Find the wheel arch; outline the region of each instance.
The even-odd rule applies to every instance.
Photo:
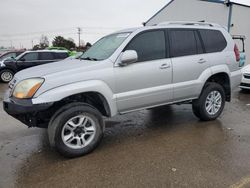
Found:
[[[88,102],[93,105],[94,104],[103,104],[102,111],[104,115],[109,117],[113,116],[117,114],[117,109],[116,104],[112,90],[110,88],[105,82],[97,80],[94,80],[90,81],[86,81],[63,85],[58,87],[53,87],[52,89],[48,89],[45,91],[41,93],[37,92],[31,102],[34,104],[53,103],[58,104],[56,103],[61,103],[67,101],[72,101],[81,100],[78,102]]]
[[[226,101],[230,102],[231,100],[231,88],[230,77],[227,72],[218,72],[214,74],[209,77],[206,81],[204,87],[206,86],[206,83],[211,82],[217,83],[221,85],[223,88],[225,92],[226,96]]]
[[[58,101],[54,102],[53,103],[50,108],[49,108],[45,111],[43,111],[35,113],[30,114],[30,116],[34,116],[36,120],[37,127],[46,128],[48,127],[49,123],[53,117],[57,115],[61,110],[67,108],[67,106],[73,103],[80,103],[88,105],[97,110],[103,116],[107,117],[111,117],[112,116],[112,112],[107,100],[101,93],[95,92],[84,92],[82,93],[74,94],[66,97]]]
[[[55,102],[54,106],[63,106],[70,103],[75,102],[83,102],[90,105],[98,110],[102,115],[107,117],[111,117],[111,110],[107,100],[106,99],[101,93],[97,92],[89,91],[91,92],[85,92],[72,95],[66,97],[59,101]]]

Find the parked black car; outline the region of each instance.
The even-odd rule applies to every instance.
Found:
[[[15,73],[24,69],[48,63],[59,61],[68,57],[69,57],[69,55],[67,51],[55,50],[40,50],[36,51],[27,51],[15,58],[10,58],[0,62],[0,80],[3,82],[7,83],[12,80]]]
[[[0,61],[4,60],[8,58],[15,58],[24,52],[26,51],[24,50],[17,50],[19,51],[15,50],[17,51],[9,51],[4,53],[0,55]]]

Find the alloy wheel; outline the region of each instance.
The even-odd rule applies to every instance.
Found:
[[[72,118],[66,122],[62,130],[61,136],[63,141],[66,146],[72,149],[81,149],[89,145],[93,140],[95,136],[96,132],[96,124],[94,120],[90,117],[86,115],[79,115]]]
[[[214,115],[218,113],[222,106],[222,96],[220,92],[218,91],[213,91],[209,93],[206,99],[205,106],[206,110],[209,115]]]
[[[12,73],[8,71],[4,71],[3,73],[2,71],[1,77],[2,81],[6,82],[10,82],[11,81],[13,77]]]

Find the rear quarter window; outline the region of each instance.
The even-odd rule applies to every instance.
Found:
[[[205,30],[199,30],[201,37],[203,41],[206,53],[210,53],[219,52],[223,51],[226,47],[227,46],[227,42],[225,38],[221,32],[217,30],[207,30],[203,29]]]
[[[68,57],[69,57],[68,53],[55,53],[54,56],[55,54],[55,59],[64,59]]]
[[[53,60],[54,59],[52,53],[48,52],[41,52],[40,55],[40,60]]]

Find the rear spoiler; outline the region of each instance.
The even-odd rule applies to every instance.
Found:
[[[246,40],[246,36],[242,35],[232,35],[232,37],[233,39]]]

